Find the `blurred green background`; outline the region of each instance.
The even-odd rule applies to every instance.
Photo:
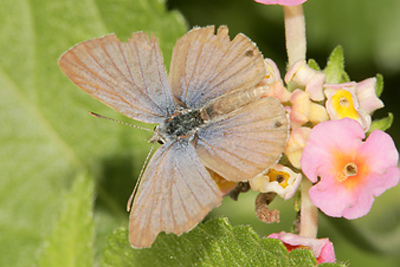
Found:
[[[128,127],[90,117],[86,112],[93,111],[121,120],[133,122],[89,97],[69,82],[62,74],[57,65],[57,57],[77,42],[114,32],[123,40],[132,32],[140,30],[153,33],[159,38],[167,63],[176,38],[193,26],[228,25],[231,35],[242,32],[256,42],[265,57],[273,58],[283,74],[286,62],[282,8],[278,6],[264,6],[249,0],[202,0],[168,0],[166,11],[162,1],[146,0],[117,1],[109,0],[52,0],[4,0],[0,5],[0,231],[0,266],[30,266],[40,258],[53,231],[65,206],[64,201],[76,177],[84,173],[95,182],[94,223],[94,244],[96,260],[99,260],[108,235],[118,226],[126,226],[128,221],[125,205],[150,146],[144,141],[148,134]],[[323,68],[331,51],[339,44],[343,46],[346,60],[346,69],[353,81],[359,81],[379,73],[384,74],[385,88],[381,98],[387,106],[374,114],[374,118],[385,117],[388,112],[394,112],[395,120],[390,132],[398,148],[400,143],[399,109],[400,57],[400,2],[396,0],[369,1],[359,0],[309,0],[304,6],[307,26],[308,58],[314,58]],[[400,186],[386,192],[375,201],[371,211],[367,216],[350,222],[320,216],[319,237],[329,237],[334,244],[338,260],[347,261],[353,266],[400,266]],[[209,217],[227,215],[233,225],[249,224],[262,236],[282,230],[289,231],[295,216],[291,201],[276,200],[271,207],[281,209],[281,224],[269,225],[258,222],[254,214],[255,193],[240,195],[239,202],[226,199]]]

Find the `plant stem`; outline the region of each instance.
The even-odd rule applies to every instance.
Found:
[[[289,67],[293,65],[297,61],[306,58],[306,46],[305,25],[305,21],[304,17],[303,8],[301,4],[296,6],[284,6],[285,33],[286,39],[286,48],[287,50]]]
[[[318,210],[312,203],[309,196],[308,192],[312,184],[308,179],[303,179],[301,183],[301,198],[300,221],[300,228],[299,235],[302,236],[316,238],[318,229]]]

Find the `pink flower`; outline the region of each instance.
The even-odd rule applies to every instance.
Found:
[[[364,110],[369,114],[371,114],[376,110],[381,108],[385,106],[384,105],[382,101],[377,97],[376,92],[376,82],[377,82],[376,78],[369,78],[357,83],[355,92],[358,100],[359,101],[360,109]]]
[[[361,141],[365,138],[364,130],[358,122],[352,119],[344,118],[344,119],[320,123],[311,130],[301,158],[301,164],[303,172],[311,182],[316,183],[309,191],[311,201],[324,213],[333,217],[343,217],[349,219],[354,219],[365,215],[369,212],[375,197],[380,195],[386,190],[398,184],[400,176],[400,171],[397,166],[399,157],[393,141],[389,135],[382,131],[376,130],[371,133],[365,142]]]
[[[288,6],[292,6],[299,5],[307,1],[308,0],[255,0],[256,2],[267,5],[275,5]]]
[[[275,233],[268,236],[268,238],[273,238],[278,239],[282,241],[289,252],[294,249],[298,248],[309,249],[313,252],[318,264],[325,262],[330,262],[332,263],[336,261],[336,259],[332,242],[330,242],[328,238],[318,239],[296,235],[291,233],[281,232],[279,234]]]
[[[323,85],[325,81],[325,75],[323,72],[317,71],[313,69],[308,66],[305,60],[298,60],[292,65],[286,74],[284,78],[287,85],[292,81],[301,86],[305,86],[305,91],[310,93],[310,98],[315,101],[321,101],[324,99],[323,90]]]

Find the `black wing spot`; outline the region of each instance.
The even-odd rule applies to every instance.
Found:
[[[282,126],[282,122],[278,121],[275,122],[275,127],[278,128]]]
[[[253,50],[249,50],[245,52],[245,56],[249,57],[253,57],[254,55],[254,54]]]

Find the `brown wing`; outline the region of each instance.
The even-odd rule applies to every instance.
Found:
[[[163,118],[174,112],[174,103],[162,57],[156,38],[149,39],[146,33],[139,32],[132,34],[132,38],[126,43],[119,41],[115,34],[109,35],[80,43],[63,54],[59,60],[59,65],[65,74],[69,78],[80,88],[103,103],[127,116],[140,121],[151,123],[158,123]]]
[[[228,35],[228,28],[223,26],[219,28],[216,36],[214,26],[202,28],[195,28],[178,40],[173,51],[169,79],[172,91],[177,99],[186,104],[186,108],[199,108],[209,101],[230,91],[239,90],[243,90],[254,87],[257,84],[265,77],[266,73],[262,55],[254,43],[242,34],[239,34],[231,41]]]
[[[243,107],[218,118],[199,130],[197,134],[198,138],[196,146],[196,151],[206,167],[216,172],[226,179],[233,181],[241,181],[250,179],[268,168],[279,160],[284,149],[288,135],[288,122],[284,108],[275,98],[262,98]]]
[[[151,246],[159,233],[163,231],[167,233],[174,233],[178,235],[191,229],[205,217],[212,208],[220,205],[222,198],[221,193],[196,154],[192,145],[188,144],[186,140],[181,140],[173,143],[168,143],[162,146],[153,156],[145,172],[137,193],[135,197],[130,216],[129,239],[132,246],[138,248],[147,247]]]

